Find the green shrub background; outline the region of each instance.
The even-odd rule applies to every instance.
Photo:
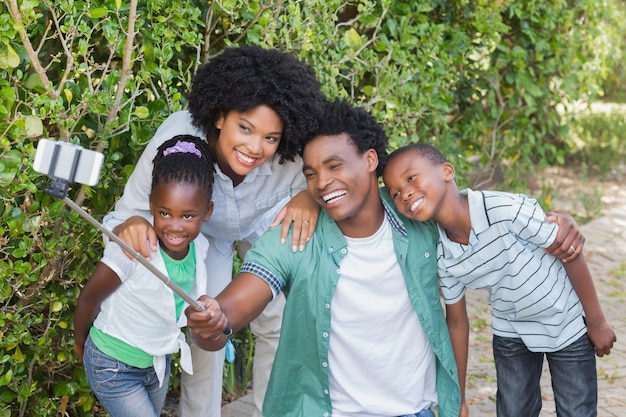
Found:
[[[576,101],[585,103],[609,91],[614,93],[624,82],[625,3],[616,0],[458,1],[347,1],[323,0],[250,1],[148,0],[141,1],[3,0],[0,22],[0,416],[96,416],[95,402],[73,349],[72,315],[78,293],[102,254],[102,239],[95,229],[42,191],[50,180],[31,169],[38,139],[49,138],[73,142],[104,153],[106,161],[97,187],[73,187],[69,196],[99,219],[111,209],[144,146],[160,123],[171,113],[184,108],[191,79],[197,67],[229,45],[253,44],[290,50],[314,66],[328,97],[344,97],[369,109],[386,127],[393,147],[420,140],[440,147],[466,176],[461,180],[476,187],[489,183],[496,173],[510,189],[523,188],[526,170],[564,162],[572,118],[568,111]]]

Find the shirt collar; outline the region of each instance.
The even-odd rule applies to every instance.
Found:
[[[490,227],[490,222],[487,213],[487,209],[485,203],[485,197],[483,193],[479,191],[474,191],[468,188],[459,192],[462,194],[466,194],[468,197],[468,204],[470,215],[471,226],[475,233],[479,234]]]
[[[384,209],[388,219],[394,231],[405,237],[408,237],[408,233],[404,222],[410,220],[400,217],[397,213],[395,207],[391,202],[386,189],[382,188],[379,191]],[[320,217],[318,221],[318,227],[322,225],[324,232],[329,240],[332,241],[339,238],[345,245],[345,238],[337,225],[328,215],[326,211],[322,209],[320,213]]]
[[[276,163],[278,163],[278,155],[273,157],[260,166],[255,168],[247,174],[244,178],[243,183],[252,182],[256,179],[257,176],[268,176],[272,175],[273,170],[272,166]],[[228,176],[222,172],[217,163],[215,163],[214,166],[218,177],[224,180],[231,180]]]

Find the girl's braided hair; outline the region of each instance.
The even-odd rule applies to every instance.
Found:
[[[157,150],[157,154],[153,160],[153,169],[151,193],[160,185],[174,181],[197,185],[200,190],[206,190],[208,200],[211,199],[214,176],[214,160],[212,152],[206,142],[196,136],[188,135],[178,135],[163,143]]]

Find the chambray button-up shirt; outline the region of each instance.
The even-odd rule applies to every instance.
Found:
[[[279,244],[280,227],[271,229],[264,234],[247,254],[240,271],[254,274],[266,281],[274,293],[284,291],[287,297],[279,348],[276,356],[264,405],[264,415],[290,417],[330,416],[332,412],[329,382],[328,353],[331,334],[331,305],[339,275],[340,262],[347,252],[347,241],[333,220],[322,209],[314,235],[302,252],[293,253],[288,246]],[[384,189],[381,193],[392,231],[395,251],[406,282],[409,297],[437,359],[437,388],[440,417],[457,417],[460,407],[460,392],[454,356],[439,297],[436,257],[426,255],[435,252],[438,235],[434,223],[419,223],[399,218]]]

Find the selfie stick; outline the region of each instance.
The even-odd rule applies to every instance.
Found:
[[[50,186],[44,190],[46,193],[56,198],[62,199],[67,205],[117,244],[150,271],[165,284],[197,311],[203,311],[207,308],[195,300],[175,283],[166,275],[159,270],[140,254],[125,242],[112,232],[107,229],[66,195],[69,188],[69,183],[74,181],[80,155],[80,148],[75,152],[72,163],[69,179],[59,178],[53,174],[57,163],[59,148],[58,144],[54,149],[48,175],[52,181]],[[228,326],[223,333],[227,335],[232,334],[232,329]]]

